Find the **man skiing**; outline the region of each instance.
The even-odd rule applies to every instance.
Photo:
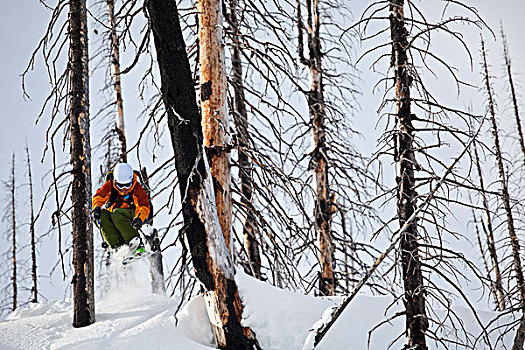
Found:
[[[106,181],[101,188],[98,189],[92,199],[93,215],[94,219],[98,223],[105,241],[111,248],[115,249],[125,244],[130,244],[130,254],[140,255],[145,253],[144,245],[140,241],[138,231],[146,218],[147,219],[150,212],[150,206],[148,196],[146,192],[139,182],[137,176],[130,165],[126,163],[118,163],[113,172],[106,176]]]

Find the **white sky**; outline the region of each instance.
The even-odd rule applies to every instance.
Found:
[[[0,0],[0,47],[4,48],[0,56],[0,112],[2,116],[0,128],[0,179],[7,179],[12,152],[16,152],[18,164],[18,184],[27,182],[20,163],[25,158],[24,145],[26,139],[31,149],[38,201],[43,194],[40,179],[47,170],[39,163],[44,145],[44,131],[47,126],[48,120],[44,118],[39,125],[35,127],[35,119],[48,89],[46,76],[40,61],[36,67],[38,69],[30,75],[27,85],[33,101],[25,101],[22,94],[20,74],[24,71],[32,51],[36,46],[47,25],[49,12],[44,10],[38,0]],[[525,2],[520,0],[480,0],[468,2],[478,8],[481,15],[499,37],[499,20],[503,22],[509,43],[515,77],[519,84],[520,97],[525,96],[523,89],[523,74],[525,70],[525,48],[523,14],[525,10]],[[376,118],[375,111],[379,105],[380,94],[371,95],[369,82],[376,81],[379,76],[368,73],[366,64],[359,67],[363,72],[363,94],[361,102],[363,109],[355,125],[363,131],[373,133],[369,127],[375,124]],[[501,54],[501,44],[491,39],[486,35],[490,52],[494,75],[503,77]],[[142,104],[135,98],[125,96],[125,108],[128,117],[136,118],[132,111],[142,110]],[[52,251],[48,262],[41,262],[41,274],[47,274],[50,268],[49,264],[55,261],[56,251]],[[98,105],[102,103],[97,93],[98,87],[91,85],[91,105]],[[127,88],[126,81],[128,77],[123,78],[124,93],[131,97],[135,92]],[[363,5],[370,2],[355,0],[357,14]],[[21,221],[25,221],[27,207],[20,206]],[[478,102],[467,97],[459,103],[465,105]],[[128,130],[137,129],[138,122],[132,123],[128,122]],[[367,138],[371,141],[366,148],[372,149],[376,146],[373,139]],[[57,291],[55,296],[50,292],[48,297],[58,298],[62,296]],[[44,286],[44,292],[56,290],[52,287]],[[436,47],[436,51],[448,50],[446,46]],[[97,140],[97,135],[92,133],[91,137],[94,144]],[[26,202],[22,194],[19,198],[20,203]],[[21,188],[19,193],[26,193],[26,188]],[[481,79],[473,74],[476,83]],[[95,163],[94,173],[100,164]],[[478,54],[474,46],[473,55]],[[479,67],[474,66],[476,75]],[[502,123],[510,127],[512,123]],[[47,227],[47,222],[42,229]],[[503,90],[499,90],[503,96]]]

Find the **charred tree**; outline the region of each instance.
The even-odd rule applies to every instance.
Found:
[[[127,152],[125,132],[124,115],[122,91],[121,88],[119,42],[116,25],[114,10],[114,0],[107,0],[111,47],[111,63],[113,67],[113,82],[116,98],[116,127],[118,151],[118,162],[127,162]]]
[[[17,268],[17,246],[16,211],[16,204],[15,197],[16,193],[15,180],[15,155],[14,152],[12,156],[11,171],[11,175],[9,181],[7,185],[10,193],[9,197],[10,205],[10,211],[11,237],[11,249],[12,271],[11,279],[12,293],[12,310],[14,311],[18,306],[18,282],[17,275],[18,277]]]
[[[334,270],[334,247],[331,229],[332,216],[335,211],[334,194],[330,192],[329,179],[329,163],[327,154],[328,150],[326,139],[327,128],[326,124],[325,105],[323,94],[323,79],[322,56],[320,29],[319,0],[306,0],[307,12],[307,22],[309,59],[304,58],[302,36],[303,26],[300,11],[300,2],[297,2],[299,39],[299,53],[301,62],[308,67],[309,89],[307,96],[313,140],[313,150],[311,154],[310,165],[314,173],[315,202],[314,207],[314,223],[319,249],[318,257],[320,266],[319,281],[319,293],[326,296],[334,295],[335,287]]]
[[[30,216],[30,221],[29,226],[31,246],[31,266],[32,286],[31,290],[32,294],[32,298],[31,303],[38,303],[38,285],[37,264],[36,247],[35,226],[34,203],[33,187],[32,176],[31,163],[28,145],[26,144],[27,165],[28,173],[29,194]]]
[[[203,145],[203,133],[192,76],[175,0],[146,0],[145,4],[153,34],[161,78],[161,92],[168,118],[168,124],[175,156],[176,169],[182,201],[182,211],[184,219],[183,230],[188,241],[196,274],[207,290],[207,294],[212,295],[207,299],[214,304],[207,307],[218,347],[222,349],[253,349],[256,343],[255,337],[249,328],[241,327],[242,307],[234,278],[235,270],[218,219],[212,180]]]
[[[95,322],[93,235],[93,230],[90,216],[91,198],[91,154],[89,132],[89,101],[88,40],[86,0],[70,0],[69,5],[69,34],[70,40],[69,63],[69,84],[70,88],[69,97],[70,146],[72,174],[71,198],[72,204],[73,256],[73,262],[75,273],[73,279],[73,290],[74,308],[73,327],[80,327],[87,326]]]
[[[502,27],[501,29],[501,36],[502,38],[505,64],[510,91],[511,93],[512,103],[519,140],[521,152],[525,163],[525,143],[522,128],[522,123],[520,115],[517,97],[513,79],[511,61],[506,37]]]
[[[230,184],[231,176],[228,132],[229,134],[229,124],[227,110],[227,81],[224,57],[224,39],[222,5],[220,0],[199,0],[197,5],[199,28],[198,27],[199,47],[200,79],[200,102],[202,118],[202,129],[204,140],[204,145],[209,162],[214,185],[218,216],[228,249],[230,249],[230,237],[232,210]]]
[[[416,168],[414,145],[415,131],[411,121],[415,118],[411,111],[411,98],[410,89],[413,78],[408,69],[408,63],[407,50],[409,46],[408,38],[409,34],[405,26],[404,7],[404,0],[392,0],[390,4],[390,31],[392,43],[392,51],[391,64],[395,77],[395,95],[396,105],[395,110],[396,128],[394,138],[395,151],[394,158],[396,164],[397,202],[397,214],[400,227],[408,223],[409,227],[402,233],[399,247],[402,270],[406,324],[407,346],[419,349],[427,349],[425,336],[425,332],[429,325],[425,308],[425,289],[419,252],[418,238],[419,238],[417,221],[407,222],[414,212],[417,205],[417,198],[415,174]]]
[[[253,202],[253,166],[247,151],[251,146],[248,128],[249,124],[245,100],[242,60],[241,57],[241,37],[239,23],[237,15],[238,4],[238,0],[229,0],[230,9],[228,18],[232,33],[232,61],[234,96],[234,108],[233,112],[236,129],[236,133],[238,149],[238,161],[241,197],[241,204],[244,210],[243,235],[243,241],[248,260],[250,267],[246,272],[261,280],[261,260],[259,248],[259,242],[257,238],[258,229],[256,219],[256,214]]]
[[[481,41],[484,80],[488,101],[488,108],[492,129],[492,134],[494,142],[494,149],[497,162],[503,202],[506,214],[506,221],[512,250],[513,264],[519,300],[519,308],[522,312],[524,318],[525,316],[525,283],[521,262],[520,245],[519,240],[516,234],[515,226],[505,170],[503,162],[504,162],[502,151],[499,139],[498,123],[496,119],[496,108],[492,88],[486,54],[484,40]],[[525,339],[525,328],[519,326],[512,349],[514,350],[523,349],[523,343]]]

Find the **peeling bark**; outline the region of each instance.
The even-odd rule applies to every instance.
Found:
[[[326,121],[323,91],[322,56],[320,34],[320,21],[318,0],[306,0],[309,58],[303,61],[308,65],[309,88],[308,101],[314,149],[311,154],[310,166],[314,172],[314,185],[316,193],[314,212],[314,222],[319,248],[318,260],[320,265],[319,284],[319,291],[321,295],[334,295],[335,289],[335,282],[333,269],[335,264],[334,257],[335,248],[331,231],[331,224],[332,216],[335,211],[335,198],[329,187],[329,164],[327,154],[328,148],[326,142]],[[298,26],[300,37],[298,50],[302,51],[302,25]],[[300,13],[300,4],[298,4],[298,13]]]
[[[229,141],[228,137],[229,127],[226,98],[227,94],[227,81],[224,58],[223,19],[221,0],[199,0],[197,5],[199,26],[198,34],[199,38],[199,55],[200,69],[202,126],[204,145],[209,161],[215,192],[215,199],[219,221],[228,249],[230,249],[230,237],[232,210],[230,184],[231,173],[230,166]]]
[[[249,328],[241,327],[242,307],[234,278],[235,271],[223,234],[216,207],[212,179],[203,145],[203,136],[200,116],[188,58],[180,24],[175,0],[146,0],[145,4],[153,34],[161,78],[161,92],[168,116],[168,124],[175,156],[175,161],[181,196],[184,221],[183,230],[188,241],[196,274],[207,290],[208,310],[218,347],[222,349],[252,349],[257,346],[255,336]]]
[[[415,188],[415,175],[416,165],[414,147],[414,129],[411,122],[414,116],[411,112],[410,88],[412,79],[407,68],[408,62],[407,53],[409,32],[405,29],[404,6],[404,0],[395,0],[390,2],[390,28],[392,43],[392,59],[391,64],[394,70],[395,76],[396,124],[397,129],[394,137],[395,149],[395,159],[397,170],[396,178],[397,186],[397,213],[400,227],[404,226],[415,211],[417,194]],[[403,282],[404,286],[404,299],[406,318],[406,326],[407,346],[419,349],[427,349],[425,336],[425,332],[429,325],[425,308],[425,290],[419,253],[417,221],[415,219],[401,236],[400,249]]]
[[[75,273],[73,279],[73,290],[74,308],[73,327],[80,327],[87,326],[95,322],[94,287],[93,234],[90,215],[91,205],[91,154],[89,134],[89,103],[87,15],[86,0],[71,0],[69,16],[70,56],[69,58],[70,74],[69,110],[71,157],[70,161],[72,169],[72,219],[73,241],[73,262]]]

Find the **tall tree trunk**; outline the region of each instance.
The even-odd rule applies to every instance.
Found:
[[[485,189],[482,170],[477,148],[474,142],[474,149],[476,164],[480,185],[481,194],[483,202],[483,206],[485,214],[486,226],[486,234],[487,244],[495,277],[494,281],[496,305],[499,311],[503,311],[505,308],[505,294],[503,287],[496,247],[491,216],[488,201],[485,193]]]
[[[321,49],[319,5],[318,0],[306,0],[309,60],[302,59],[303,63],[307,63],[309,74],[309,85],[308,102],[313,140],[313,150],[311,154],[311,168],[313,168],[316,194],[314,212],[314,222],[319,248],[319,261],[320,267],[319,290],[321,295],[334,295],[335,287],[335,282],[333,269],[334,263],[334,247],[331,229],[332,215],[335,211],[334,196],[329,187],[329,167],[327,153],[328,149],[326,143],[326,119],[323,92],[322,53]],[[302,24],[299,24],[299,50],[302,51]],[[300,11],[300,3],[297,3],[298,11]]]
[[[503,163],[503,158],[499,139],[499,135],[492,89],[486,56],[484,40],[481,40],[485,87],[488,99],[489,114],[492,125],[492,130],[500,180],[502,194],[502,198],[506,214],[507,227],[511,242],[514,269],[520,304],[520,308],[525,317],[525,290],[524,277],[521,263],[519,239],[516,234],[513,217],[512,210],[505,171]],[[523,333],[525,329],[519,326],[512,349],[514,350],[523,349],[523,342],[525,338]]]
[[[230,249],[230,237],[232,210],[230,183],[231,173],[230,168],[229,141],[228,137],[229,127],[226,98],[227,94],[227,81],[224,57],[224,38],[222,4],[221,0],[199,0],[197,5],[199,28],[198,32],[199,40],[200,85],[200,101],[202,117],[202,126],[204,141],[204,145],[209,161],[215,192],[215,198],[219,220],[228,249]]]
[[[121,89],[120,66],[119,44],[114,13],[114,0],[107,0],[109,24],[110,28],[111,50],[112,58],[111,60],[113,68],[113,79],[116,98],[116,130],[118,137],[118,162],[127,162],[127,152],[125,132],[124,121],[123,98]]]
[[[38,300],[38,287],[37,268],[36,245],[35,228],[34,205],[33,187],[32,178],[32,174],[30,156],[28,147],[26,143],[27,164],[29,183],[29,190],[30,194],[29,198],[30,210],[30,223],[29,230],[30,228],[31,251],[31,255],[32,267],[31,271],[32,279],[32,302],[37,304]]]
[[[17,267],[17,255],[16,232],[16,221],[15,188],[15,155],[13,152],[12,160],[10,186],[9,184],[10,196],[11,211],[12,245],[11,249],[12,265],[12,308],[13,312],[17,307],[18,301]]]
[[[207,300],[215,302],[208,308],[218,347],[222,349],[252,349],[256,343],[255,336],[249,328],[243,328],[241,324],[242,316],[242,307],[234,278],[235,270],[218,219],[211,175],[203,145],[203,136],[200,116],[197,103],[190,66],[180,24],[175,0],[146,0],[145,4],[152,28],[161,78],[161,91],[168,117],[168,124],[175,156],[177,173],[182,201],[182,209],[184,220],[184,231],[189,244],[193,263],[197,276],[212,296]]]
[[[397,170],[397,212],[399,224],[402,228],[414,212],[416,208],[415,172],[416,164],[414,149],[414,129],[412,125],[413,114],[411,112],[410,85],[413,78],[409,75],[407,54],[408,42],[407,38],[409,34],[405,27],[404,8],[404,0],[393,0],[390,4],[390,28],[392,43],[392,55],[391,62],[395,75],[396,123],[396,133],[394,137],[395,151],[395,159]],[[400,250],[404,291],[404,299],[406,318],[406,331],[408,346],[420,349],[427,349],[425,335],[428,325],[425,307],[425,290],[419,253],[417,220],[414,220],[402,235],[400,242]]]
[[[251,267],[247,272],[261,280],[261,260],[257,235],[256,215],[253,203],[253,166],[246,151],[250,147],[248,125],[248,119],[245,100],[242,63],[241,58],[240,32],[237,14],[238,0],[229,0],[230,10],[229,20],[233,35],[233,46],[232,59],[233,75],[234,97],[234,118],[237,131],[237,137],[239,149],[238,154],[238,160],[241,195],[241,203],[245,211],[245,216],[243,226],[243,235],[244,247],[248,257],[248,261]]]
[[[69,59],[70,75],[69,111],[72,177],[72,219],[73,241],[73,263],[75,271],[73,282],[74,315],[73,322],[73,327],[83,327],[95,322],[93,240],[93,231],[90,217],[91,197],[91,154],[89,132],[89,119],[88,40],[86,0],[70,0],[69,26],[70,46],[70,55]]]

